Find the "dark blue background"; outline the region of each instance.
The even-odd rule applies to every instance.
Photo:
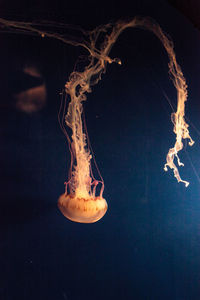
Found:
[[[100,2],[48,3],[44,1],[32,4],[28,2],[11,3],[2,1],[1,8],[3,17],[27,20],[44,19],[77,24],[89,29],[112,20],[139,14],[153,17],[173,39],[178,63],[180,64],[188,84],[188,99],[186,109],[191,135],[196,142],[192,148],[186,145],[180,156],[186,167],[179,169],[183,179],[190,181],[189,188],[177,183],[171,171],[165,173],[163,167],[168,149],[173,146],[175,140],[170,115],[172,111],[163,93],[176,105],[176,91],[168,75],[168,58],[162,45],[152,33],[138,29],[130,29],[122,34],[111,52],[111,57],[121,57],[122,66],[109,65],[100,83],[95,87],[84,105],[88,131],[97,162],[105,182],[104,196],[108,202],[109,208],[104,218],[95,224],[79,224],[66,220],[57,208],[57,199],[63,192],[70,158],[65,138],[58,125],[57,116],[61,99],[59,94],[68,78],[79,55],[84,52],[80,49],[65,45],[55,40],[47,40],[36,37],[4,33],[0,35],[1,43],[0,54],[1,76],[1,156],[0,239],[0,299],[5,300],[60,299],[75,300],[123,299],[150,300],[200,300],[200,181],[195,171],[199,174],[199,168],[200,92],[199,78],[200,70],[200,40],[199,33],[188,20],[166,2],[160,1],[135,1],[131,4],[111,2],[108,4]],[[13,93],[23,88],[23,81],[18,76],[18,72],[27,61],[40,66],[47,88],[47,105],[42,111],[29,115],[14,109]]]

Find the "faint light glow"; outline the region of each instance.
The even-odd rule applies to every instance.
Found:
[[[16,100],[16,107],[17,109],[26,113],[34,113],[42,109],[46,104],[47,92],[45,83],[44,83],[40,85],[21,92],[14,95],[14,96]],[[42,78],[42,76],[38,69],[34,66],[25,66],[23,70],[24,73],[36,78]]]
[[[45,106],[46,102],[46,88],[45,84],[38,86],[19,93],[15,95],[16,101],[16,108],[26,113],[32,113],[36,112],[40,110]]]
[[[37,67],[33,66],[35,65],[28,66],[30,65],[26,65],[23,69],[23,72],[34,77],[42,78],[42,76],[40,72]]]

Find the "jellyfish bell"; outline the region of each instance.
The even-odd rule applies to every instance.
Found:
[[[102,218],[105,214],[107,210],[108,206],[106,200],[100,196],[96,197],[86,197],[88,198],[81,197],[77,197],[74,195],[66,194],[64,193],[59,197],[58,202],[58,206],[63,215],[70,220],[75,222],[84,223],[92,223],[96,222]]]

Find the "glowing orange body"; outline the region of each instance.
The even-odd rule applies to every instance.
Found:
[[[105,199],[101,197],[94,197],[96,198],[91,197],[86,199],[84,198],[80,198],[70,195],[62,194],[59,198],[58,202],[58,206],[60,210],[64,216],[72,221],[78,222],[81,223],[93,223],[101,219],[105,214],[107,210],[107,203]]]

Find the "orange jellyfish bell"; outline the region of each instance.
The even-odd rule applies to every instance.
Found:
[[[88,198],[77,197],[69,194],[67,195],[64,193],[59,197],[58,202],[58,206],[60,210],[64,216],[72,221],[82,223],[93,223],[101,219],[105,214],[107,210],[108,205],[105,199],[99,196],[100,197],[92,197],[92,196]]]

